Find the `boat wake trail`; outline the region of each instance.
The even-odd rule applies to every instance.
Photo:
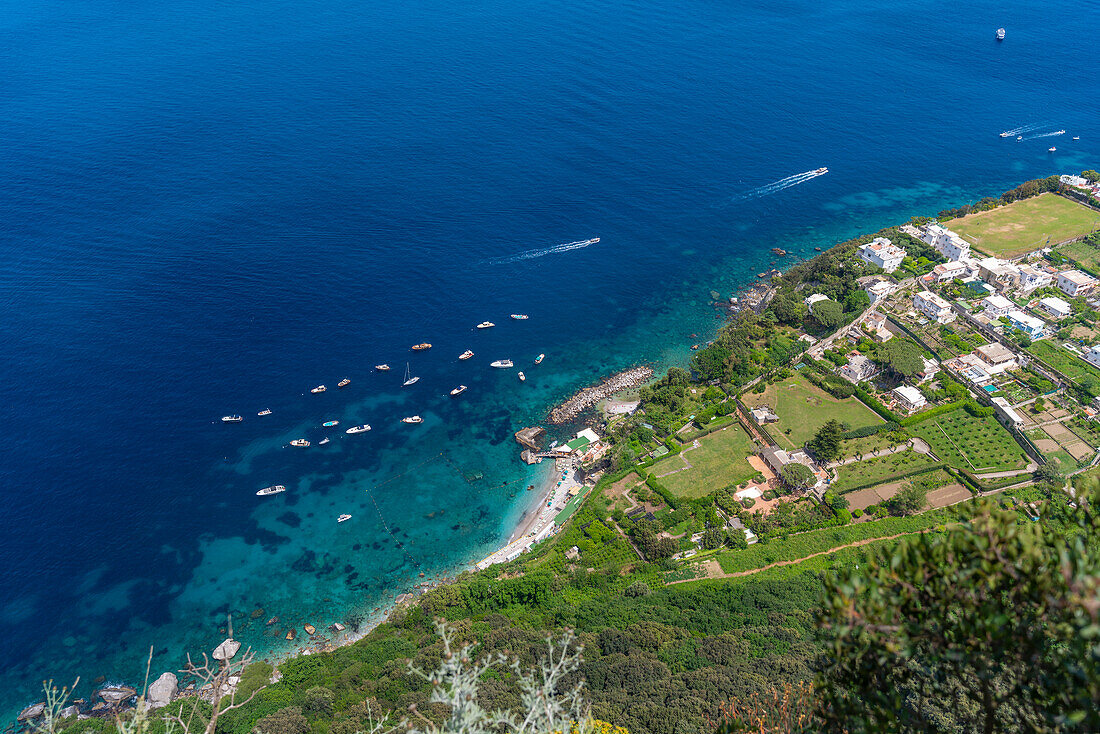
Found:
[[[827,168],[820,168],[790,176],[768,184],[758,187],[747,192],[733,197],[730,201],[740,201],[758,198],[776,193],[783,190],[800,184],[829,172]]]
[[[600,241],[600,237],[585,240],[561,244],[546,248],[530,250],[506,257],[491,258],[486,261],[489,264],[504,264],[518,262],[542,257],[548,255],[562,253],[587,247]]]
[[[1064,130],[1055,131],[1034,135],[1030,135],[1024,138],[1026,140],[1031,140],[1062,135],[1064,135],[1066,131]]]
[[[1006,136],[1016,136],[1033,131],[1038,128],[1043,126],[1041,122],[1034,124],[1030,124],[1004,131],[1006,132]]]

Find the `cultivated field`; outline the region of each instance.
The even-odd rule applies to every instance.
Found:
[[[854,397],[838,400],[810,383],[801,375],[797,373],[788,379],[768,386],[764,393],[746,393],[741,400],[751,408],[763,405],[769,405],[781,420],[766,426],[769,433],[785,449],[799,448],[814,435],[821,425],[831,419],[836,419],[854,428],[882,423],[882,419]]]
[[[685,447],[680,454],[666,458],[654,465],[649,471],[654,474],[665,487],[678,496],[691,497],[701,497],[718,489],[746,482],[758,473],[745,459],[754,452],[754,445],[740,425],[735,423],[729,427],[698,439],[698,448]]]
[[[1089,233],[1100,226],[1100,213],[1063,197],[1048,192],[1039,196],[1019,201],[990,211],[973,214],[947,222],[945,226],[961,235],[979,249],[995,256],[1013,256],[1045,247],[1048,240],[1053,244]]]
[[[951,465],[978,473],[1024,469],[1028,463],[1027,457],[1015,440],[993,416],[975,417],[962,408],[918,423],[908,428],[910,432],[928,442],[936,456]]]
[[[1026,350],[1072,381],[1079,381],[1084,377],[1089,376],[1095,379],[1100,379],[1100,371],[1078,356],[1061,347],[1054,340],[1044,339],[1033,343]]]
[[[1100,248],[1083,241],[1078,241],[1065,244],[1057,248],[1057,252],[1064,255],[1088,268],[1093,269],[1100,267]]]
[[[854,488],[873,483],[881,483],[903,474],[907,474],[925,467],[930,467],[939,463],[935,459],[912,450],[907,450],[895,454],[851,463],[837,469],[838,477],[832,488],[836,493],[844,493]]]

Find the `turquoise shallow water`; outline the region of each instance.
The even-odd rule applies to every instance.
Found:
[[[212,648],[229,611],[239,636],[266,654],[286,653],[285,628],[370,614],[414,583],[462,568],[508,537],[543,472],[521,466],[511,433],[596,376],[634,363],[683,364],[693,339],[718,325],[708,292],[728,294],[774,262],[774,245],[802,255],[867,230],[1003,191],[1023,179],[1096,166],[1100,129],[1092,109],[1100,81],[1066,58],[1089,45],[1098,9],[978,2],[946,11],[932,2],[758,3],[380,2],[206,4],[177,0],[125,7],[83,2],[0,0],[0,33],[12,60],[0,106],[7,142],[0,150],[0,222],[4,418],[9,443],[0,467],[7,512],[0,513],[0,624],[13,633],[0,637],[0,712],[31,701],[44,677],[138,680],[150,644],[155,671],[178,668],[184,652]],[[320,440],[330,419],[372,423],[374,431],[303,450],[283,448],[292,437]],[[996,133],[1025,123],[1081,135],[1081,141],[1005,140]],[[540,351],[549,356],[523,383],[486,365],[504,356],[527,366]],[[831,172],[784,188],[768,185],[821,165]],[[422,380],[402,390],[399,376],[407,359]],[[261,502],[253,492],[275,482],[291,490]],[[595,236],[602,242],[576,250],[559,246]],[[414,356],[407,347],[425,339],[436,347]],[[246,416],[239,426],[216,422],[228,412]],[[399,423],[410,412],[426,417],[419,428]],[[445,396],[459,382],[471,387],[458,401]],[[487,317],[499,326],[481,334],[471,327]],[[369,369],[383,360],[396,368],[386,376]],[[1005,44],[991,39],[998,25],[1009,27]]]

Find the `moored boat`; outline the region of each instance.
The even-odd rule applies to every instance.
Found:
[[[333,420],[322,423],[323,427],[333,427],[338,425],[340,421],[336,420]]]
[[[322,393],[326,391],[326,386],[322,384],[310,390],[311,393],[316,394]]]
[[[349,385],[351,381],[350,380],[350,379],[345,377],[338,383],[337,387],[339,388],[343,388]]]
[[[237,423],[243,420],[242,416],[238,415],[228,415],[221,418],[221,422],[226,423]]]
[[[1005,37],[1006,33],[1005,29],[1003,27],[997,29],[995,33],[995,38],[999,41],[1003,41]]]
[[[474,356],[474,352],[468,349],[462,353],[458,358],[460,360],[468,360]]]
[[[271,415],[272,411],[269,409],[265,409],[263,410],[258,412],[257,415],[260,416],[264,416]]]
[[[511,359],[503,359],[501,360],[497,360],[492,362],[490,366],[494,368],[503,369],[512,368],[514,365]]]
[[[411,350],[416,351],[422,351],[430,349],[433,345],[430,343],[422,343],[411,346]]]
[[[256,496],[268,496],[284,492],[288,489],[283,485],[271,485],[273,486],[266,487],[256,492]]]
[[[295,439],[289,442],[291,446],[300,447],[306,447],[310,446],[310,442],[306,439]]]
[[[403,382],[403,386],[410,386],[416,383],[420,378],[417,376],[412,376],[410,370],[409,364],[407,362],[405,377]]]
[[[1073,135],[1072,140],[1076,141],[1080,140],[1080,136],[1074,136]]]
[[[402,418],[402,422],[408,424],[418,424],[423,422],[423,418],[417,415]]]
[[[526,379],[525,373],[521,371],[518,373],[518,377],[521,382],[525,381]]]
[[[540,353],[533,362],[537,365],[541,364],[545,358],[545,354],[544,353]]]
[[[372,427],[368,424],[361,424],[347,429],[344,433],[351,434],[355,434],[363,432],[370,431]]]
[[[331,439],[328,437],[324,438],[318,442],[318,445],[325,445],[329,443]]]
[[[336,521],[339,523],[343,523],[352,518],[352,515],[348,514],[341,514]]]
[[[511,314],[510,317],[515,320],[526,320],[530,317],[526,314]]]
[[[492,322],[488,321],[483,321],[476,326],[477,329],[486,329],[494,327],[496,325]]]
[[[1048,152],[1053,153],[1057,150],[1055,146],[1051,146],[1048,150]]]
[[[382,364],[376,365],[374,369],[378,371],[386,371],[390,370],[390,366],[387,364]]]
[[[467,390],[467,386],[461,385],[451,390],[449,394],[452,396],[456,396],[462,393]]]

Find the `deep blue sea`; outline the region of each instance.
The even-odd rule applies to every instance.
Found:
[[[1098,3],[769,0],[765,2],[595,0],[354,1],[0,0],[3,77],[0,159],[0,376],[5,447],[0,464],[0,711],[7,715],[34,698],[41,679],[81,676],[85,695],[95,679],[140,681],[148,648],[154,647],[153,674],[180,667],[183,651],[211,650],[230,611],[239,638],[272,656],[295,648],[281,638],[290,627],[372,616],[413,584],[465,567],[509,536],[547,468],[521,466],[511,432],[541,419],[555,401],[606,372],[637,362],[683,363],[695,333],[715,330],[711,290],[726,296],[774,262],[774,245],[801,256],[861,232],[1000,192],[1025,179],[1100,165],[1100,79],[1086,61],[1100,23]],[[1000,139],[999,131],[1025,126],[1035,135],[1066,128],[1058,138]],[[526,384],[487,363],[505,356],[527,370]],[[287,493],[262,500],[254,491],[273,482],[288,485]],[[824,165],[827,175],[766,185]],[[364,421],[375,429],[349,437],[341,429]],[[401,389],[406,361],[421,381]],[[572,250],[558,246],[599,236],[600,243]],[[341,420],[324,447],[322,421]],[[315,442],[308,450],[285,446],[297,436]],[[445,396],[459,382],[471,388],[458,400]],[[237,426],[217,422],[228,412],[245,416]],[[399,422],[413,412],[426,418],[420,427]],[[435,344],[427,354],[408,351],[420,340]],[[481,333],[471,327],[487,318],[499,326]]]

